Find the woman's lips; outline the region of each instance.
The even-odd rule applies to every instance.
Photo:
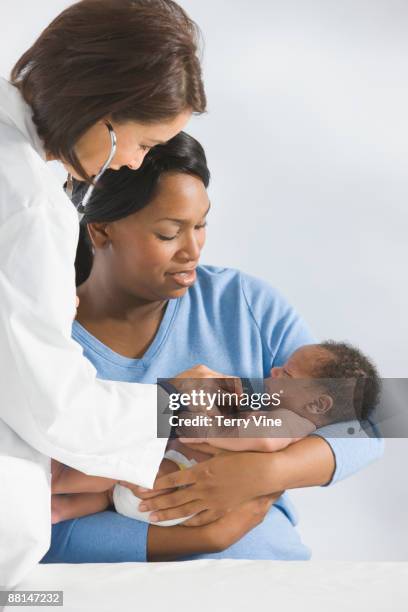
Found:
[[[187,271],[172,273],[167,273],[179,286],[186,287],[190,286],[195,282],[196,278],[196,270],[195,269]]]

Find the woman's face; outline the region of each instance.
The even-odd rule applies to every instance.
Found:
[[[191,116],[191,110],[179,114],[176,118],[158,123],[145,124],[132,121],[117,123],[109,118],[100,121],[89,129],[77,142],[75,149],[77,155],[84,168],[90,176],[95,176],[109,157],[111,146],[110,136],[106,123],[110,123],[114,129],[117,140],[117,146],[116,153],[109,167],[114,170],[119,170],[123,165],[135,170],[140,167],[147,152],[155,145],[167,142],[183,129]],[[64,163],[66,170],[79,180],[83,180],[69,164]]]
[[[197,177],[181,173],[168,173],[161,175],[155,196],[145,208],[123,219],[110,223],[94,223],[87,226],[95,249],[94,273],[103,276],[103,282],[108,284],[111,290],[123,295],[149,301],[165,300],[182,296],[195,281],[196,277],[195,269],[199,261],[201,250],[204,246],[206,234],[205,225],[210,204],[206,190],[201,180]]]

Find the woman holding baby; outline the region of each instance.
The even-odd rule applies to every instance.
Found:
[[[179,134],[193,113],[205,112],[205,99],[197,56],[195,25],[171,0],[82,0],[59,16],[15,66],[11,83],[0,83],[1,170],[2,198],[0,205],[5,316],[2,336],[7,387],[1,415],[7,426],[30,445],[22,451],[34,467],[42,504],[46,498],[46,455],[89,475],[151,487],[166,443],[153,437],[157,379],[185,372],[191,377],[212,375],[205,368],[190,370],[198,362],[226,375],[264,378],[273,367],[280,367],[299,346],[314,342],[303,321],[276,291],[261,281],[232,270],[198,266],[206,232],[208,170],[203,152],[197,142]],[[151,492],[134,486],[133,491],[157,512],[156,521],[194,514],[185,524],[162,528],[107,510],[55,523],[51,547],[44,560],[50,562],[81,562],[177,559],[206,555],[245,558],[309,558],[309,552],[296,534],[294,511],[282,491],[289,488],[329,484],[350,474],[380,455],[380,443],[374,438],[351,440],[336,437],[338,430],[322,430],[276,453],[220,452],[198,465],[157,478],[154,500]],[[116,137],[116,153],[85,208],[84,231],[89,232],[87,259],[91,267],[80,280],[78,315],[70,339],[75,293],[73,266],[77,238],[76,213],[45,166],[45,160],[60,159],[72,177],[90,183],[107,159],[113,131]],[[48,549],[45,517],[38,501],[38,525],[32,530],[28,515],[23,526],[35,552],[10,551],[25,556],[30,564]],[[168,464],[163,462],[160,473],[170,472]],[[147,155],[141,174],[135,173]],[[20,379],[28,380],[24,393]]]
[[[283,375],[308,378],[313,375],[309,363],[326,362],[325,350],[314,346],[297,350],[315,342],[303,321],[278,292],[266,283],[235,270],[198,265],[205,242],[210,204],[206,189],[210,179],[204,150],[194,138],[182,132],[168,142],[150,150],[137,174],[126,168],[107,172],[101,180],[101,187],[90,199],[81,226],[81,236],[76,263],[80,303],[72,334],[103,379],[151,383],[162,377],[170,378],[197,362],[209,364],[215,370],[257,379]],[[331,428],[324,427],[331,419],[311,415],[316,424],[303,433],[317,433],[293,444],[258,438],[245,447],[243,440],[233,440],[247,451],[197,456],[190,447],[176,446],[185,470],[164,459],[154,493],[132,487],[138,498],[123,501],[115,481],[85,476],[71,470],[55,479],[53,543],[44,561],[55,562],[163,560],[202,558],[305,559],[311,556],[295,531],[296,515],[284,489],[328,483],[357,469],[361,464],[347,449],[355,444],[363,446],[365,441],[337,439],[325,442]],[[249,530],[246,503],[265,497],[264,520]],[[179,526],[160,526],[161,522],[193,516]],[[82,183],[75,183],[74,201],[80,201],[85,188]],[[220,540],[210,541],[217,524],[225,529]],[[297,415],[295,430],[312,422]],[[369,441],[365,461],[378,444]],[[216,453],[216,448],[201,444],[196,448]],[[188,459],[198,459],[199,463],[191,468]],[[336,472],[333,452],[338,457]],[[140,497],[147,505],[144,512]]]

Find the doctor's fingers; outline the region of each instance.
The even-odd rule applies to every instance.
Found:
[[[242,386],[240,378],[215,371],[202,364],[180,373],[170,381],[177,390],[181,392],[187,392],[194,389],[199,391],[201,387],[207,391],[222,389],[229,392],[242,393]],[[199,384],[198,379],[201,379]]]

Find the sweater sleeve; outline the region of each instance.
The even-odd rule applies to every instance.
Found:
[[[242,289],[250,312],[259,330],[262,340],[265,354],[264,363],[264,376],[268,377],[271,367],[283,365],[292,353],[301,346],[317,342],[304,321],[295,310],[278,291],[265,282],[250,276],[242,274]],[[353,474],[381,457],[383,453],[384,445],[375,426],[368,420],[362,428],[358,420],[338,423],[320,428],[311,434],[323,438],[330,446],[335,459],[335,471],[329,485],[333,484]]]

